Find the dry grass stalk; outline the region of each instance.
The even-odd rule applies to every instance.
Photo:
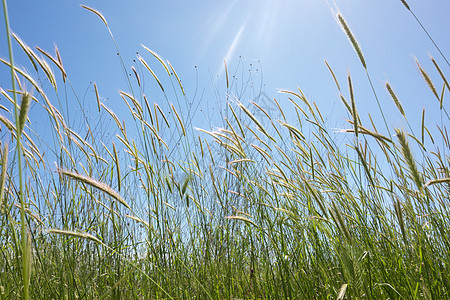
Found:
[[[441,178],[439,179],[431,180],[427,182],[424,186],[424,188],[428,188],[431,185],[445,183],[450,183],[450,178]]]
[[[101,104],[99,95],[98,90],[96,83],[94,83],[94,87],[97,103],[98,107],[98,111],[100,114],[101,110]]]
[[[106,27],[108,27],[107,21],[106,20],[102,14],[103,13],[101,13],[93,8],[89,7],[85,5],[81,5],[81,7],[85,9],[94,13],[95,14],[102,20]]]
[[[246,157],[245,152],[239,148],[231,144],[224,142],[219,139],[217,139],[216,142],[222,147],[231,153],[232,153],[238,156],[239,157]]]
[[[255,123],[260,131],[271,140],[275,141],[273,137],[270,136],[264,127],[255,116],[251,113],[249,109],[245,107],[242,103],[238,103],[238,105],[241,109],[241,110],[245,112],[250,119]]]
[[[408,136],[414,140],[423,150],[424,151],[426,151],[426,149],[422,142],[421,141],[413,135],[412,134],[408,134]]]
[[[59,52],[58,48],[56,44],[54,44],[55,51],[57,59],[62,70],[64,70],[64,69],[61,56]],[[63,75],[62,78],[64,83],[66,83],[66,79],[67,75],[65,73],[61,74]]]
[[[245,139],[246,136],[242,126],[241,122],[232,106],[229,102],[228,104],[228,108],[229,106],[231,113],[232,111],[233,116],[236,121],[236,123],[237,123],[241,133],[241,136]]]
[[[41,91],[40,87],[36,81],[25,71],[21,69],[16,66],[14,66],[14,70],[32,84],[34,88],[36,88],[39,92]],[[9,67],[11,67],[10,62],[7,61],[2,58],[0,58],[0,61]]]
[[[258,108],[258,109],[264,113],[269,120],[273,120],[272,119],[268,113],[259,105],[256,103],[252,101],[249,102]]]
[[[361,126],[358,126],[359,133],[366,135],[369,135],[380,141],[384,143],[392,143],[392,140],[387,137],[382,135],[378,133],[373,132],[365,128],[360,125]],[[342,130],[337,131],[340,132],[354,133],[354,129],[344,129]],[[353,126],[353,121],[349,121],[349,124],[350,122]]]
[[[92,235],[91,234],[78,232],[65,230],[55,229],[48,229],[47,231],[48,233],[61,235],[73,237],[81,238],[90,240],[103,245],[105,244],[102,242],[97,238]]]
[[[168,128],[170,128],[170,125],[167,118],[166,117],[160,106],[156,103],[154,103],[155,111],[155,116],[157,117],[157,114],[156,109],[157,109],[163,118]],[[158,131],[159,131],[159,124],[157,121]],[[155,119],[157,120],[157,118]]]
[[[224,219],[237,220],[244,221],[244,222],[252,225],[256,227],[258,227],[254,222],[249,219],[245,217],[239,216],[227,216],[223,218],[226,218]]]
[[[332,69],[328,63],[326,59],[325,62],[325,63],[332,76],[337,87],[340,92],[341,90],[341,89],[337,79]]]
[[[175,108],[173,104],[171,104],[171,107],[180,125],[182,129],[183,135],[186,136],[186,131],[184,125],[180,116]]]
[[[61,62],[58,58],[58,56],[56,59],[48,53],[40,48],[41,47],[36,47],[37,50],[43,54],[55,64],[61,72],[62,75],[64,79],[68,76],[67,75],[63,67]]]
[[[137,57],[138,59],[151,74],[157,82],[162,91],[164,92],[164,88],[159,79],[154,72],[143,58],[139,55]]]
[[[57,89],[56,84],[56,80],[54,75],[50,67],[46,61],[42,58],[40,57],[27,45],[14,33],[12,33],[13,36],[26,54],[30,58],[30,62],[31,61],[35,60],[44,72],[52,85],[55,89],[56,90]],[[36,70],[37,70],[36,63],[35,65],[33,61],[33,65]],[[56,65],[58,63],[53,59]]]
[[[242,148],[241,141],[244,142],[245,142],[244,138],[239,135],[238,135],[233,126],[226,118],[225,116],[224,118],[227,124],[231,131],[228,131],[229,135],[231,135],[234,139],[239,147]]]
[[[167,63],[169,66],[171,70],[175,76],[177,80],[183,94],[184,96],[185,94],[185,92],[182,84],[180,79],[177,74],[175,70],[169,61],[167,61]]]
[[[309,102],[300,89],[299,90],[300,94],[296,93],[292,91],[286,90],[281,90],[278,92],[286,94],[290,94],[296,97],[304,102],[307,106],[312,115],[314,115],[314,112]],[[295,101],[291,100],[294,104],[296,104]],[[297,104],[296,106],[300,108]]]
[[[256,145],[253,144],[249,145],[259,152],[261,155],[266,161],[270,166],[272,158],[265,150],[264,150]]]
[[[273,99],[277,107],[283,118],[283,120],[286,120],[286,117],[283,110],[282,109],[275,97]]]
[[[151,124],[154,125],[154,123],[152,111],[150,107],[150,105],[147,98],[145,94],[143,94],[144,102],[146,106],[148,115],[149,115]]]
[[[65,170],[58,168],[57,171],[59,173],[75,180],[89,185],[98,189],[104,192],[113,198],[126,207],[131,210],[130,206],[127,204],[125,200],[121,197],[119,193],[118,193],[109,186],[102,182],[100,182],[92,178],[73,172],[66,170]]]
[[[102,103],[99,104],[110,114],[110,115],[114,120],[117,126],[122,132],[125,136],[124,132],[124,129],[121,123],[115,113],[104,104]]]
[[[305,137],[301,131],[297,128],[289,124],[285,123],[280,120],[278,120],[278,121],[281,125],[285,127],[295,136],[296,136],[298,140],[305,140]]]
[[[131,68],[134,74],[137,81],[138,86],[141,87],[141,81],[139,76],[134,66],[131,67],[133,68]]]
[[[231,131],[221,128],[217,129],[220,131],[216,132],[213,132],[214,136],[218,139],[217,140],[221,141],[222,140],[218,137],[221,137],[231,142],[231,143],[237,147],[242,151],[243,151],[243,148],[239,138],[241,138],[239,136],[235,135],[233,131]]]
[[[148,223],[140,218],[138,218],[138,217],[126,214],[125,217],[129,218],[144,225],[148,228],[150,228],[149,223]]]
[[[138,101],[131,95],[125,92],[121,91],[119,91],[119,93],[124,100],[126,102],[130,109],[130,112],[136,115],[139,120],[143,120],[143,111],[142,107]],[[131,108],[125,98],[125,97],[131,100],[131,101],[137,112],[137,113]]]
[[[150,49],[145,46],[146,45],[141,44],[142,47],[149,52],[159,61],[166,71],[169,76],[171,75],[169,70],[165,62],[164,61],[157,53]]]
[[[15,136],[15,127],[11,121],[2,115],[0,115],[0,122],[4,124],[9,131],[10,131],[13,136]]]
[[[55,107],[51,104],[48,98],[44,92],[38,84],[28,73],[21,69],[15,66],[14,65],[14,70],[22,76],[29,82],[33,85],[33,86],[38,92],[41,95],[45,102],[44,108],[46,109],[55,122],[58,132],[60,128],[60,123],[58,118],[57,115]],[[1,58],[0,57],[0,61],[9,67],[11,67],[11,63],[7,61]]]

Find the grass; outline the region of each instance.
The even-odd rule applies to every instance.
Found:
[[[446,125],[449,119],[445,107],[444,93],[438,94],[436,86],[449,87],[443,71],[434,58],[430,58],[442,83],[436,84],[418,62],[420,74],[438,99],[442,124],[427,124],[423,115],[420,135],[390,127],[396,138],[378,132],[374,123],[363,125],[356,110],[357,102],[353,94],[353,82],[348,74],[349,103],[330,65],[326,62],[348,111],[349,127],[341,130],[348,145],[342,147],[331,135],[316,103],[309,101],[301,91],[281,91],[291,102],[290,112],[283,110],[275,98],[272,104],[278,111],[268,110],[257,102],[243,103],[245,91],[227,75],[232,74],[225,66],[227,94],[242,97],[227,97],[221,121],[214,130],[193,128],[192,121],[195,109],[190,106],[180,79],[171,64],[158,54],[144,46],[152,61],[139,56],[133,69],[134,80],[126,76],[130,90],[119,92],[127,111],[116,113],[102,102],[101,89],[95,83],[93,93],[95,119],[80,117],[78,123],[59,100],[57,85],[70,86],[70,74],[66,74],[57,49],[55,57],[39,48],[49,61],[39,56],[18,37],[13,35],[33,65],[43,70],[54,91],[55,99],[49,97],[34,77],[6,60],[21,85],[28,81],[36,90],[36,96],[13,89],[2,93],[16,112],[16,122],[8,121],[15,114],[6,106],[0,119],[7,133],[1,138],[0,249],[0,298],[65,299],[83,298],[104,299],[325,299],[445,299],[450,297],[450,218],[449,140]],[[29,101],[37,101],[53,125],[51,135],[43,137],[27,120]],[[339,14],[338,19],[369,76],[367,61],[343,17]],[[145,81],[154,82],[165,103],[150,104],[142,86]],[[408,124],[407,116],[391,85],[386,82],[386,96],[391,98]],[[114,38],[103,15],[92,8],[83,7],[98,16]],[[59,79],[50,69],[52,63],[62,72]],[[16,154],[9,153],[8,142],[17,146]],[[439,132],[433,136],[428,129],[436,125]],[[18,93],[23,95],[22,107],[15,99]],[[159,66],[165,70],[160,75],[155,71]],[[106,138],[106,133],[116,133],[112,138]],[[143,66],[148,73],[137,72]]]

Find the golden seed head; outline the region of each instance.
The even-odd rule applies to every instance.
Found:
[[[31,101],[31,94],[27,92],[23,92],[25,93],[22,95],[21,107],[20,105],[19,123],[17,129],[19,133],[20,134],[21,134],[24,128],[28,114]]]

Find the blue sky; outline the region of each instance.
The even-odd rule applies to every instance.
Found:
[[[332,8],[326,0],[267,0],[191,1],[179,0],[161,1],[73,0],[19,1],[8,1],[11,28],[30,46],[38,46],[52,54],[54,42],[60,50],[65,68],[80,99],[93,90],[89,82],[97,82],[102,98],[113,106],[115,101],[121,101],[117,91],[127,89],[113,43],[100,19],[80,7],[82,3],[101,11],[107,20],[118,44],[126,66],[130,68],[137,52],[151,60],[140,44],[145,45],[170,61],[182,79],[189,101],[200,101],[199,108],[211,109],[225,98],[221,88],[225,83],[222,60],[227,59],[228,69],[238,71],[239,76],[246,77],[249,69],[259,70],[255,82],[263,84],[263,89],[270,99],[274,97],[287,104],[287,98],[277,93],[280,88],[293,90],[300,87],[309,99],[316,102],[332,128],[344,125],[346,114],[339,99],[339,94],[324,62],[325,58],[334,70],[343,88],[347,91],[346,77],[348,71],[352,74],[358,110],[365,124],[369,112],[377,121],[377,106],[358,58],[335,19]],[[438,103],[422,79],[414,61],[416,57],[430,74],[439,91],[443,86],[429,59],[430,53],[448,75],[449,69],[425,34],[399,0],[356,1],[335,0],[336,7],[341,11],[359,42],[366,59],[369,71],[391,127],[405,127],[401,117],[384,88],[384,81],[389,80],[403,105],[413,128],[419,128],[422,108],[427,110],[427,119],[432,123],[440,116]],[[409,4],[444,53],[450,53],[450,41],[448,37],[450,2],[442,0],[408,0]],[[0,65],[0,87],[10,88],[9,69]],[[0,57],[8,58],[4,25],[0,29]],[[15,47],[16,63],[31,68],[19,48]],[[163,69],[154,64],[156,73],[163,75]],[[40,123],[38,115],[30,116]],[[382,123],[378,121],[378,128],[382,131]]]

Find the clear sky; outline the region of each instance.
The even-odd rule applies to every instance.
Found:
[[[219,100],[214,90],[215,85],[224,85],[223,61],[226,57],[230,71],[239,68],[240,75],[248,76],[248,69],[258,70],[257,83],[263,82],[265,93],[271,98],[276,97],[287,103],[287,98],[277,93],[278,89],[295,89],[299,86],[309,99],[315,101],[329,120],[329,127],[342,126],[346,115],[338,96],[338,91],[324,63],[324,58],[328,61],[347,93],[346,75],[348,70],[352,74],[358,110],[364,122],[368,113],[378,117],[376,103],[358,58],[335,19],[332,6],[325,0],[255,0],[203,1],[169,0],[165,1],[69,0],[9,0],[8,4],[11,27],[29,46],[38,46],[53,54],[53,43],[57,44],[66,70],[79,97],[92,90],[91,82],[96,82],[103,98],[111,102],[121,101],[116,91],[127,89],[114,46],[104,25],[94,14],[81,8],[82,3],[103,13],[115,37],[127,67],[131,67],[137,51],[151,62],[151,56],[142,49],[142,43],[170,61],[181,78],[190,101],[203,101],[199,107],[213,106]],[[439,116],[438,103],[422,79],[414,61],[416,57],[430,74],[440,92],[442,83],[429,58],[429,53],[436,59],[445,73],[449,74],[449,69],[421,28],[399,0],[335,0],[336,5],[344,16],[360,44],[381,103],[388,116],[388,123],[394,127],[404,127],[401,117],[384,88],[384,81],[389,80],[403,105],[407,115],[414,128],[419,128],[422,108],[427,107],[427,120],[433,123]],[[407,0],[410,6],[445,54],[450,55],[450,39],[448,33],[450,26],[450,0]],[[2,13],[0,31],[0,57],[8,58]],[[0,68],[0,87],[10,88],[9,69],[3,64]],[[30,67],[19,48],[15,47],[16,63]],[[163,68],[154,67],[159,75],[163,77]],[[449,109],[448,101],[444,100],[444,105]]]

